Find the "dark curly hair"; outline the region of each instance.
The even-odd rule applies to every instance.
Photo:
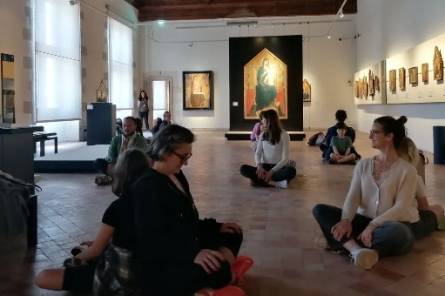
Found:
[[[149,157],[155,161],[160,161],[162,156],[166,153],[171,153],[175,151],[182,144],[190,144],[194,142],[195,138],[194,134],[188,129],[182,126],[175,124],[171,124],[159,130],[159,132],[155,134],[149,146],[148,153]]]

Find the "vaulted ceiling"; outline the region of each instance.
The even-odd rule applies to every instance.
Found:
[[[168,20],[183,20],[206,19],[229,18],[263,17],[268,16],[291,16],[314,15],[323,15],[336,14],[344,0],[126,0],[139,10],[139,21]],[[348,0],[343,10],[345,14],[357,12],[357,0]]]

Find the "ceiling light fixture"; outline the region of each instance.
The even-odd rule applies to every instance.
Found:
[[[341,18],[345,17],[344,16],[344,14],[343,9],[348,0],[344,0],[336,14],[337,15]]]

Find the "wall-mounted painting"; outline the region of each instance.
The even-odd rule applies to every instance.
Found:
[[[406,89],[406,73],[405,68],[400,68],[398,69],[399,79],[399,87],[401,91],[405,91]]]
[[[418,83],[418,67],[412,67],[410,68],[409,69],[409,83],[414,86],[416,86]]]
[[[433,61],[434,69],[434,79],[440,81],[444,80],[443,79],[443,61],[441,53],[441,50],[439,50],[438,46],[435,46],[434,57]]]
[[[375,76],[372,70],[369,70],[368,75],[368,81],[369,95],[373,97],[375,94]]]
[[[303,83],[303,102],[311,102],[311,85],[306,78],[305,80],[304,78]]]
[[[190,110],[199,109],[208,110],[213,109],[213,75],[212,71],[183,71],[183,110]]]
[[[244,119],[257,119],[260,111],[267,109],[275,109],[279,115],[280,119],[288,119],[288,101],[287,92],[288,88],[287,81],[287,65],[265,47],[254,57],[250,61],[244,65]]]
[[[389,88],[391,92],[395,93],[396,91],[396,70],[390,70],[389,73]]]
[[[429,79],[429,64],[427,63],[423,63],[422,66],[422,82],[427,83],[428,83]]]

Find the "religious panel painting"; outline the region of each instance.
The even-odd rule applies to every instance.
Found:
[[[375,94],[375,76],[371,69],[370,71],[369,69],[368,74],[368,78],[369,90],[369,94],[370,96],[374,96]]]
[[[390,70],[389,73],[389,88],[392,93],[395,93],[396,91],[396,70]]]
[[[213,75],[212,71],[184,71],[183,74],[183,110],[204,109],[212,109],[213,99]]]
[[[267,109],[275,109],[279,115],[280,119],[288,119],[288,102],[287,65],[265,47],[264,49],[244,65],[244,119],[257,119],[260,111]]]
[[[409,83],[414,86],[416,86],[418,83],[418,67],[412,67],[410,68],[409,69]]]
[[[303,83],[303,102],[311,102],[311,85],[306,78],[305,80],[304,78]]]
[[[429,80],[429,64],[427,63],[423,63],[422,66],[422,82],[427,83]]]
[[[437,46],[435,46],[434,59],[433,58],[434,75],[434,79],[440,81],[444,80],[443,79],[443,61],[441,51]]]
[[[399,87],[401,91],[407,90],[406,89],[406,73],[405,68],[399,68],[398,72],[399,76]]]

